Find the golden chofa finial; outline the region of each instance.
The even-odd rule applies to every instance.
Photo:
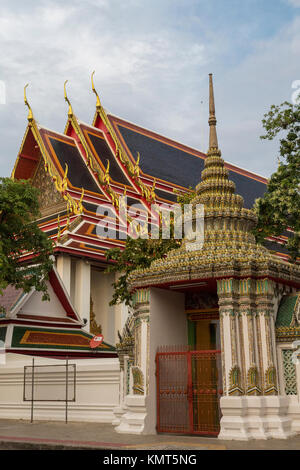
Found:
[[[96,108],[100,108],[101,106],[101,104],[99,96],[95,88],[94,83],[93,77],[95,73],[95,71],[93,71],[91,77],[92,87],[92,91],[95,93],[96,97]]]
[[[67,79],[64,83],[64,95],[65,101],[69,104],[68,115],[69,117],[73,116],[73,112],[71,104],[67,96],[66,89],[66,84],[68,81]]]
[[[30,123],[33,119],[33,115],[32,110],[27,99],[26,92],[26,88],[27,88],[29,84],[27,83],[24,87],[24,102],[26,106],[27,106],[29,111],[28,110],[28,114],[27,118]]]
[[[214,97],[213,80],[211,72],[209,75],[209,118],[208,122],[210,127],[209,144],[209,149],[218,149],[218,142],[216,128],[216,124],[217,122],[215,114],[215,106]]]

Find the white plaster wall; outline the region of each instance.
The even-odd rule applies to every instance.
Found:
[[[70,297],[73,304],[75,304],[75,289],[76,271],[76,259],[71,259],[71,271],[70,290]]]
[[[91,294],[93,301],[93,306],[96,322],[102,326],[102,333],[104,337],[104,340],[111,344],[116,344],[116,323],[115,319],[116,313],[116,306],[108,306],[112,298],[113,292],[112,282],[113,284],[115,277],[114,273],[106,273],[92,269],[91,280]]]
[[[119,340],[117,333],[118,330],[122,333],[124,327],[127,319],[130,313],[129,312],[129,307],[125,305],[125,301],[124,303],[116,305],[115,308],[115,341],[118,342]],[[121,275],[121,273],[117,272],[119,273],[115,273],[115,282],[118,280]]]
[[[144,433],[156,433],[157,412],[156,407],[156,378],[155,373],[156,369],[155,358],[158,346],[165,345],[184,345],[188,344],[187,320],[185,312],[185,303],[184,294],[155,288],[152,288],[150,292],[150,334],[149,365],[149,393],[147,399],[147,409],[148,413],[145,425]]]
[[[296,395],[287,396],[288,400],[288,415],[291,420],[291,425],[292,431],[298,434],[300,434],[300,394]]]
[[[69,421],[97,422],[102,423],[112,423],[114,418],[113,409],[119,405],[120,377],[119,360],[115,358],[101,359],[70,359],[68,364],[76,364],[76,401],[68,404],[68,413]],[[23,402],[24,365],[32,366],[32,357],[18,354],[7,353],[5,365],[0,364],[0,418],[30,420],[31,412],[31,402]],[[34,420],[65,420],[65,403],[51,402],[36,402],[34,406]],[[45,378],[45,394],[49,394],[49,381],[51,385],[53,395],[61,393],[64,388],[65,373],[64,368],[59,368],[60,372],[53,373],[53,368],[48,382]],[[35,365],[48,365],[65,364],[65,361],[52,359],[35,357]]]
[[[49,282],[47,282],[47,287],[50,298],[50,301],[42,301],[43,294],[41,292],[35,291],[33,293],[25,304],[18,313],[32,315],[41,315],[55,317],[65,317],[66,315],[65,311]]]

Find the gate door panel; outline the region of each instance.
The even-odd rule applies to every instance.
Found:
[[[219,399],[221,394],[220,351],[173,351],[171,352],[158,352],[156,356],[157,373],[157,432],[209,435],[218,435],[220,428],[220,414]]]
[[[196,351],[190,353],[191,366],[192,370],[192,398],[193,420],[193,433],[218,435],[220,430],[220,416],[219,399],[220,389],[219,384],[220,372],[219,363],[220,356],[214,351]]]
[[[176,433],[185,433],[189,432],[189,412],[188,389],[188,357],[185,352],[180,353],[174,352],[168,353],[158,353],[157,360],[157,373],[158,393],[157,397],[158,411],[158,428],[159,432]]]

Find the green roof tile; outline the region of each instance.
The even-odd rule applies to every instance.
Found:
[[[295,294],[293,295],[288,295],[283,297],[279,306],[276,322],[276,327],[289,326],[291,325],[294,310],[297,299],[300,294]]]

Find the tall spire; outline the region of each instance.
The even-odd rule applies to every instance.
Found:
[[[217,122],[215,114],[214,92],[213,85],[213,80],[211,72],[209,75],[209,118],[208,122],[210,127],[209,142],[209,150],[216,149],[218,149],[218,142],[216,128],[216,124]]]
[[[243,206],[243,200],[242,196],[235,194],[235,183],[229,180],[229,174],[224,164],[224,161],[221,157],[221,152],[218,147],[218,142],[216,128],[216,122],[213,82],[212,74],[209,74],[209,117],[208,121],[209,127],[209,147],[201,176],[201,181],[196,187],[197,196],[194,202],[204,204],[207,210],[209,208],[213,208],[214,209],[224,207],[241,209]]]

